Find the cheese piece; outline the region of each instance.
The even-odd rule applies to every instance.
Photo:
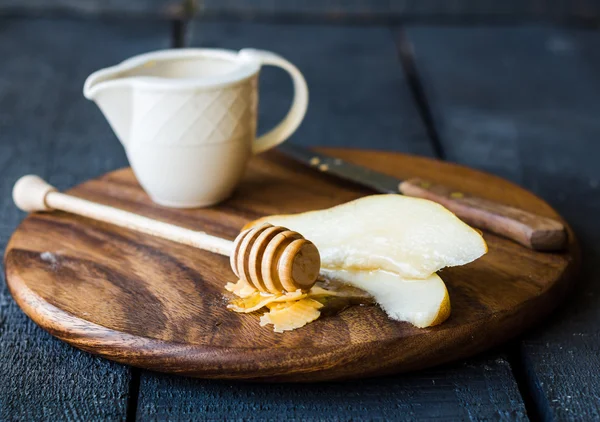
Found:
[[[424,280],[404,279],[398,275],[381,270],[368,272],[362,271],[331,270],[322,270],[323,274],[329,278],[342,281],[366,291],[373,296],[375,300],[391,319],[408,322],[420,328],[427,327],[439,324],[446,320],[450,314],[450,301],[445,284],[436,273]]]
[[[271,303],[297,301],[308,296],[298,289],[297,291],[279,295],[265,294],[259,292],[255,292],[250,295],[231,300],[230,304],[227,305],[227,308],[240,313],[250,313],[258,310],[266,306]]]
[[[225,285],[225,289],[239,297],[244,298],[248,297],[252,295],[257,292],[257,289],[240,279],[237,283],[233,283],[229,282]]]
[[[312,211],[299,214],[268,216],[253,222],[251,226],[265,222],[285,227],[298,232],[315,244],[320,252],[322,268],[365,271],[384,270],[412,279],[427,279],[435,272],[445,267],[462,265],[471,262],[487,252],[487,246],[480,233],[463,222],[443,206],[428,200],[393,194],[367,196],[326,210]]]
[[[260,325],[265,326],[271,323],[274,327],[274,331],[279,333],[296,329],[301,327],[317,319],[320,315],[319,309],[324,306],[320,302],[307,298],[298,301],[282,303],[272,306],[269,312],[264,314],[260,319]]]

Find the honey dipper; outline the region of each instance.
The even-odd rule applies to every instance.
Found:
[[[320,255],[315,245],[297,233],[284,228],[265,224],[249,229],[241,233],[232,241],[159,221],[133,213],[61,193],[38,176],[28,175],[20,178],[13,187],[13,200],[20,209],[27,212],[58,210],[115,225],[230,257],[231,267],[236,276],[262,292],[274,293],[289,292],[299,289],[308,290],[315,284],[320,268]]]

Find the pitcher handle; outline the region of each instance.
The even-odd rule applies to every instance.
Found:
[[[306,82],[302,74],[294,65],[277,54],[267,51],[251,49],[244,49],[240,51],[240,55],[247,55],[257,60],[263,65],[270,65],[282,68],[290,74],[294,88],[294,96],[292,104],[287,114],[283,120],[271,130],[256,139],[253,145],[252,150],[254,154],[258,154],[276,146],[288,139],[296,130],[304,118],[308,104],[308,90]]]

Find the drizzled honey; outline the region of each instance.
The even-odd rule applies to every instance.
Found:
[[[350,306],[358,304],[372,304],[373,300],[369,294],[357,288],[349,286],[337,281],[321,279],[306,293],[299,290],[277,294],[271,294],[260,292],[241,280],[236,283],[229,283],[224,287],[236,296],[230,300],[227,308],[233,311],[241,313],[263,312],[260,318],[260,326],[272,325],[275,332],[289,331],[300,328],[324,315],[329,315],[338,313]]]

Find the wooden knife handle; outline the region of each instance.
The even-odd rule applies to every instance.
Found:
[[[506,237],[534,250],[545,251],[561,250],[566,246],[567,234],[564,225],[558,221],[531,213],[520,209],[466,194],[439,184],[435,184],[419,178],[415,178],[400,183],[399,190],[404,195],[428,199],[443,205],[469,225]]]

